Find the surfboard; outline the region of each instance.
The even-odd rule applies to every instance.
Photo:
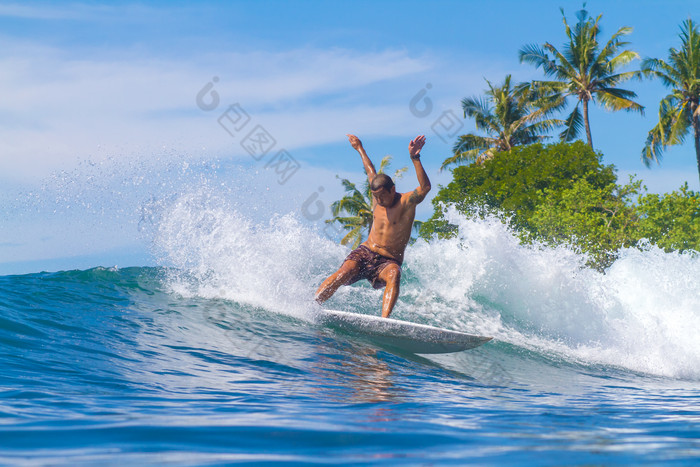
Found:
[[[418,354],[428,354],[457,352],[477,347],[491,340],[491,337],[472,335],[457,331],[388,318],[333,310],[321,309],[319,313],[319,321],[325,325],[353,334],[368,337],[381,344]]]

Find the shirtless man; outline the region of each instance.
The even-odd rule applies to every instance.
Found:
[[[322,303],[332,296],[340,286],[350,284],[365,278],[376,288],[385,287],[382,309],[382,317],[389,317],[398,298],[401,270],[405,248],[410,238],[417,205],[424,200],[431,188],[430,182],[420,160],[420,151],[425,143],[425,135],[418,136],[409,143],[409,153],[414,165],[420,186],[410,193],[397,193],[392,179],[384,174],[377,174],[374,166],[365,151],[360,140],[354,135],[347,135],[352,146],[360,155],[369,180],[373,201],[373,223],[367,240],[349,254],[340,268],[320,285],[315,296],[317,303]]]

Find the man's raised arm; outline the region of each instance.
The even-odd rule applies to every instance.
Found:
[[[367,155],[364,149],[360,140],[357,136],[348,133],[348,137],[352,147],[356,149],[361,156],[362,160],[368,178],[370,184],[376,175],[376,171],[373,164]]]
[[[430,181],[424,169],[420,160],[420,152],[425,143],[426,140],[424,135],[420,135],[409,143],[409,154],[414,165],[419,183],[420,186],[411,193],[409,197],[409,202],[417,204],[423,201],[431,188]]]

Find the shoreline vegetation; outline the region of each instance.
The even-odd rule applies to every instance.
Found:
[[[602,153],[593,151],[585,142],[579,141],[573,143],[537,144],[517,147],[509,151],[495,153],[493,157],[482,164],[474,163],[453,169],[453,181],[441,189],[433,200],[434,212],[431,218],[422,224],[419,235],[424,239],[443,238],[455,235],[455,227],[443,219],[446,205],[454,205],[459,212],[469,216],[497,215],[511,226],[523,242],[530,243],[535,241],[554,246],[567,244],[588,255],[590,266],[603,271],[613,262],[619,249],[651,243],[667,251],[700,251],[700,193],[689,190],[686,183],[676,191],[662,195],[647,193],[641,182],[632,178],[625,184],[618,183],[614,166],[602,164]]]
[[[670,146],[683,144],[690,135],[694,143],[700,178],[700,30],[690,17],[680,27],[680,48],[669,48],[667,59],[643,58],[640,70],[620,71],[641,58],[623,38],[632,32],[632,27],[621,27],[605,43],[599,42],[601,14],[593,19],[584,8],[576,13],[577,23],[570,26],[562,10],[566,41],[560,49],[549,43],[524,46],[519,52],[520,61],[541,69],[547,79],[515,84],[509,74],[500,86],[488,81],[485,95],[466,98],[461,101],[465,118],[474,119],[478,132],[459,136],[453,147],[453,154],[443,162],[441,170],[453,166],[453,181],[442,187],[433,201],[434,214],[419,226],[419,236],[426,240],[454,235],[456,227],[444,220],[446,205],[454,205],[460,213],[470,216],[497,215],[511,226],[524,243],[536,242],[554,246],[565,244],[587,255],[589,266],[604,271],[615,259],[622,248],[653,244],[667,251],[700,253],[700,193],[690,190],[687,183],[675,191],[661,195],[651,194],[633,177],[622,185],[617,179],[614,166],[602,164],[603,153],[594,151],[588,113],[590,104],[602,105],[606,110],[645,113],[634,91],[619,88],[620,83],[634,79],[659,79],[671,92],[659,102],[658,122],[649,132],[641,152],[641,160],[648,167],[653,161],[660,165],[664,150]],[[372,218],[365,220],[365,229],[358,229],[358,222],[343,222],[339,208],[330,222],[339,222],[357,244],[368,233]],[[554,130],[559,130],[558,141],[544,144]],[[572,100],[574,109],[563,115]],[[577,139],[583,131],[586,142]]]

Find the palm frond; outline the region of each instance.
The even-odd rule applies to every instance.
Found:
[[[556,66],[556,62],[550,58],[544,49],[537,45],[531,44],[523,47],[519,52],[519,57],[520,63],[528,63],[533,65],[537,68],[542,67],[543,70],[546,76],[550,76],[556,73],[557,68]]]
[[[464,118],[469,117],[474,118],[477,129],[487,130],[494,126],[494,116],[492,112],[492,109],[486,101],[480,97],[464,98],[461,102],[464,113]]]
[[[637,96],[635,93],[631,91],[614,88],[601,88],[596,94],[596,99],[607,109],[615,111],[621,110],[638,112],[642,114],[644,113],[644,107],[630,99]]]
[[[645,76],[659,79],[671,92],[660,101],[657,124],[649,131],[645,145],[642,151],[642,161],[648,166],[652,161],[660,162],[663,150],[672,145],[683,144],[694,125],[694,138],[700,137],[696,124],[697,120],[700,116],[700,111],[692,110],[700,98],[700,32],[690,18],[682,23],[680,36],[681,42],[680,49],[670,48],[667,60],[651,58],[644,59],[642,63],[642,72]],[[700,149],[696,144],[696,155],[700,170]]]
[[[671,121],[664,145],[666,146],[683,144],[691,126],[691,119],[689,114],[690,106],[688,101],[681,101],[671,108],[668,109],[669,116]]]
[[[682,143],[689,128],[689,123],[686,119],[682,118],[682,106],[683,102],[678,100],[673,94],[669,94],[660,102],[659,109],[659,122],[649,131],[645,146],[642,151],[642,160],[647,167],[652,161],[659,163],[662,158],[663,151],[667,146]]]
[[[341,179],[341,183],[344,187],[347,194],[353,195],[357,193],[360,193],[355,184],[349,180],[347,179]]]
[[[662,157],[663,151],[664,129],[662,124],[658,123],[653,129],[649,131],[646,142],[641,154],[641,159],[646,167],[650,167],[652,162],[660,163]]]
[[[577,75],[578,67],[571,63],[569,58],[568,59],[552,45],[546,42],[543,46],[550,51],[558,61],[555,71],[550,75],[556,76],[559,81],[574,79]]]
[[[622,27],[615,33],[611,37],[602,49],[598,56],[598,60],[602,63],[616,60],[612,57],[617,50],[630,44],[629,43],[621,40],[622,36],[630,34],[634,29],[630,27]]]
[[[627,81],[631,79],[636,79],[641,80],[644,76],[643,72],[639,71],[629,71],[631,72],[626,72],[608,75],[599,77],[595,79],[595,88],[611,88],[616,86],[622,82]]]
[[[548,119],[536,122],[524,128],[525,131],[531,132],[535,135],[541,135],[549,132],[553,130],[558,127],[564,126],[567,122],[565,120],[557,119]],[[543,138],[538,137],[539,140]]]
[[[343,245],[347,245],[351,241],[353,241],[352,249],[357,249],[362,241],[362,235],[361,226],[356,226],[349,231],[341,240],[340,243]]]
[[[481,149],[473,149],[455,154],[454,155],[444,160],[440,168],[440,172],[441,171],[450,166],[453,165],[471,162],[477,160],[482,156],[485,151]]]
[[[456,154],[476,149],[485,149],[495,144],[496,142],[494,138],[481,136],[472,134],[468,134],[464,135],[461,135],[451,150]]]
[[[340,212],[346,212],[352,215],[359,215],[366,210],[367,204],[365,198],[352,197],[346,196],[335,202],[331,204],[331,211],[334,216],[338,216]]]
[[[646,58],[642,61],[641,68],[641,72],[647,77],[657,78],[661,80],[665,87],[670,88],[676,88],[681,86],[682,77],[679,74],[677,70],[663,60],[651,58]]]
[[[392,159],[392,155],[386,155],[381,161],[379,171],[376,173],[385,173],[385,169],[390,165]]]
[[[579,109],[579,105],[576,105],[572,112],[568,116],[565,121],[564,130],[559,134],[559,138],[563,141],[568,142],[574,141],[576,139],[583,128],[584,127],[583,116]]]
[[[625,50],[620,53],[616,56],[605,62],[610,73],[627,65],[636,59],[640,59],[639,53],[629,50]]]

